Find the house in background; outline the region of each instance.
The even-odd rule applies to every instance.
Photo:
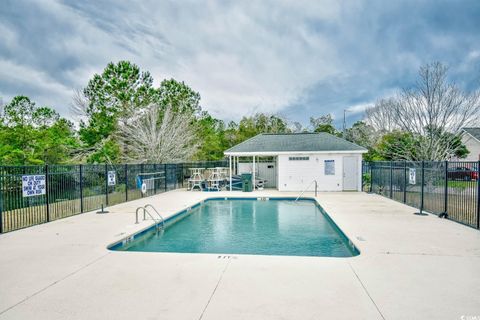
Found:
[[[461,160],[470,161],[479,161],[480,159],[480,127],[474,127],[476,128],[471,127],[473,128],[465,128],[463,129],[464,133],[462,137],[462,141],[463,143],[467,148],[470,153],[468,154],[467,158]]]
[[[365,148],[327,133],[291,133],[289,134],[261,134],[247,140],[225,151],[225,155],[229,157],[232,174],[252,173],[254,182],[258,176],[267,180],[266,187],[278,189],[280,191],[295,191],[299,192],[305,190],[314,191],[313,180],[317,181],[319,191],[361,191],[362,161],[362,154],[368,152]]]

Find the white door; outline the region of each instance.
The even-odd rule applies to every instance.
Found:
[[[357,157],[356,157],[346,156],[348,157],[343,157],[343,190],[346,191],[352,191],[357,190],[358,168],[358,161]]]

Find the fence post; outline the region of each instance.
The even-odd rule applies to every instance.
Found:
[[[476,225],[477,229],[480,229],[480,159],[477,163],[477,223]]]
[[[165,180],[164,178],[165,182],[165,193],[167,190],[167,178],[168,180],[167,176],[168,178],[167,171],[167,164],[164,164],[164,172]]]
[[[403,162],[403,203],[407,203],[407,162],[405,159]]]
[[[3,170],[1,166],[0,167],[0,234],[3,233],[3,194]]]
[[[46,190],[45,196],[46,202],[46,206],[47,222],[50,222],[50,215],[49,196],[49,183],[48,164],[46,164],[45,167],[45,186]]]
[[[392,200],[393,196],[393,161],[390,161],[390,190],[389,188],[390,192],[390,197]]]
[[[140,173],[143,174],[144,172],[144,163],[141,163],[140,166]],[[143,192],[140,192],[141,194],[142,199],[144,197],[144,193]],[[138,178],[138,173],[137,176]],[[142,180],[143,182],[143,179]]]
[[[153,182],[154,194],[157,194],[157,185],[156,181],[158,181],[154,179]],[[153,170],[156,174],[157,172],[157,164],[155,164],[157,163],[153,164]]]
[[[443,216],[446,217],[448,216],[448,172],[449,162],[447,161],[445,161],[445,177],[444,196],[444,209]]]
[[[373,176],[374,169],[373,171],[374,167],[374,163],[376,162],[371,162],[370,165],[370,180],[369,193],[372,193],[373,192],[374,174]]]
[[[106,201],[105,205],[108,206],[108,164],[105,164],[105,191]]]
[[[80,188],[80,212],[82,213],[84,212],[83,197],[83,166],[81,163],[79,166],[79,170]]]
[[[178,179],[178,164],[175,164],[175,184],[174,188],[175,190],[177,189]]]
[[[421,191],[420,208],[420,212],[415,214],[424,215],[426,215],[423,213],[424,205],[424,176],[425,166],[425,162],[426,161],[422,160],[421,165]]]
[[[181,188],[184,188],[184,178],[185,174],[184,173],[184,165],[182,162],[181,167],[181,178],[180,176],[181,182]]]
[[[124,167],[125,173],[125,199],[127,203],[128,200],[128,164],[125,164],[125,169]]]
[[[422,185],[420,189],[420,212],[415,212],[416,215],[422,216],[426,216],[428,214],[424,213],[423,212],[423,204],[425,196],[424,194],[425,190],[424,191],[425,177],[425,162],[426,161],[422,160]]]
[[[190,177],[188,172],[190,167],[189,163],[186,163],[186,165],[182,164],[182,178],[181,176],[182,182],[182,188],[186,187],[185,186],[185,177]],[[187,181],[187,190],[189,186],[188,182]]]

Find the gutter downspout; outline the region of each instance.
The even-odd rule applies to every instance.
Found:
[[[256,179],[255,181],[256,177],[255,174],[256,170],[255,163],[255,156],[253,156],[253,171],[252,175],[253,179],[252,178],[253,182],[252,181],[253,185],[253,191],[255,191],[255,183]]]
[[[232,156],[229,156],[229,179],[230,193],[232,190]]]

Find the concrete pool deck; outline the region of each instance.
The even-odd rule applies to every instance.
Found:
[[[150,202],[167,216],[209,197],[226,196],[295,196],[299,194],[266,190],[247,194],[239,192],[202,193],[178,190],[110,207],[108,214],[88,213],[9,233],[0,235],[0,319],[289,319],[480,319],[480,231],[434,216],[417,216],[412,214],[415,209],[376,195],[361,193],[318,193],[318,201],[342,230],[361,251],[360,256],[349,258],[258,256],[247,255],[187,254],[109,251],[108,245],[150,225],[152,220],[135,224],[134,210],[139,206]]]

